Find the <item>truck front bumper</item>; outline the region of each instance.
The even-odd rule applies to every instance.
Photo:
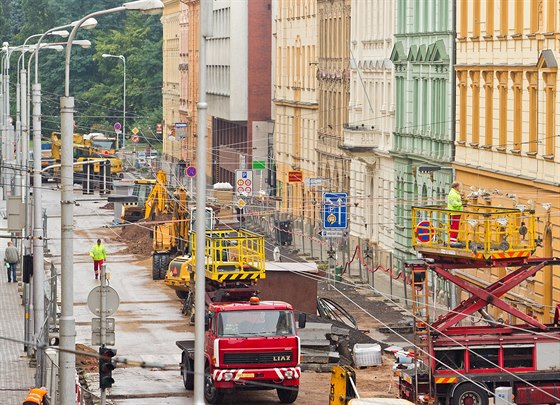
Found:
[[[281,386],[299,386],[301,371],[300,367],[280,367],[276,368],[265,368],[259,369],[255,368],[249,369],[214,369],[213,373],[214,387],[221,389],[234,388],[245,385],[251,385],[255,383],[271,384]],[[263,386],[263,390],[271,387]]]

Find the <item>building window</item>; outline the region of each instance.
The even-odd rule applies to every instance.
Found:
[[[459,94],[459,141],[463,143],[466,141],[467,119],[467,71],[457,71],[458,78]]]
[[[508,20],[509,16],[508,11],[508,4],[510,0],[500,0],[500,35],[503,36],[507,36],[508,34]]]
[[[512,86],[514,102],[514,111],[513,136],[514,140],[513,149],[515,151],[521,151],[522,125],[522,88],[523,72],[512,72],[511,76],[513,84]]]
[[[493,132],[493,71],[487,71],[483,73],[485,81],[485,146],[489,147],[492,146]]]
[[[480,71],[474,71],[470,73],[471,77],[472,101],[472,140],[472,144],[479,145],[480,120]]]
[[[524,6],[523,2],[526,0],[515,0],[515,8],[514,33],[520,35],[523,33],[524,23]]]
[[[529,104],[529,138],[528,151],[533,155],[537,153],[537,135],[538,91],[538,72],[527,72],[526,77],[528,82]]]
[[[496,75],[498,80],[499,92],[499,141],[498,148],[506,148],[507,144],[507,128],[508,122],[507,118],[508,98],[508,72],[497,72]]]
[[[486,35],[489,36],[493,36],[494,34],[494,0],[486,0]]]

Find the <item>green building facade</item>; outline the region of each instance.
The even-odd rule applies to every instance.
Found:
[[[451,165],[454,153],[455,123],[455,83],[454,78],[455,0],[428,1],[424,0],[397,0],[395,43],[391,57],[395,67],[395,129],[391,154],[394,160],[395,173],[394,228],[394,269],[404,269],[404,261],[415,257],[411,244],[411,206],[443,203],[454,175]]]

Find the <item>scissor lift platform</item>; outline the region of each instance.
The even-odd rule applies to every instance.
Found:
[[[425,206],[412,208],[413,238],[412,244],[415,250],[422,253],[423,257],[435,258],[450,256],[459,258],[489,261],[526,258],[532,255],[538,244],[536,236],[534,210],[473,205],[469,205],[462,211],[447,210],[445,206]],[[450,227],[451,216],[460,215],[457,242],[450,241],[450,235],[452,231]]]

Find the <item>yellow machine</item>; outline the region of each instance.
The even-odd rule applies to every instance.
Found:
[[[523,211],[519,209],[476,205],[469,205],[462,211],[458,212],[449,210],[441,206],[412,207],[413,229],[413,237],[412,242],[414,249],[426,255],[437,254],[446,254],[458,257],[481,260],[490,260],[529,257],[536,249],[537,243],[534,211],[529,210]],[[452,216],[458,215],[457,242],[450,240]]]
[[[155,182],[145,203],[145,207],[144,218],[153,222],[152,229],[153,246],[152,261],[152,276],[154,280],[158,280],[163,279],[166,271],[171,260],[176,256],[185,252],[187,246],[190,220],[187,204],[187,192],[182,186],[171,193],[167,186],[167,177],[165,172],[161,170],[157,173]]]
[[[131,195],[136,197],[138,201],[134,202],[124,203],[122,207],[121,218],[121,223],[126,223],[135,222],[145,217],[145,205],[153,188],[157,184],[157,180],[153,179],[134,179],[134,187]]]
[[[111,164],[111,173],[114,178],[123,178],[123,166],[122,162],[116,155],[116,138],[107,137],[102,134],[95,133],[86,135],[74,134],[73,137],[74,159],[78,162],[89,161],[102,161],[109,160]],[[60,133],[54,131],[51,135],[51,148],[52,162],[49,164],[60,163],[61,155],[61,146]],[[80,178],[75,174],[83,172],[83,166],[74,165],[75,178]],[[59,168],[54,168],[51,176],[55,179],[60,178],[59,172]],[[96,162],[93,169],[95,174],[99,174],[100,170],[100,165]]]
[[[264,237],[255,233],[245,230],[208,230],[205,237],[205,272],[207,301],[217,302],[222,301],[244,301],[256,294],[256,284],[259,279],[265,278],[265,260]],[[165,277],[165,284],[176,291],[177,295],[184,300],[183,313],[191,317],[194,313],[194,284],[196,245],[196,232],[190,232],[190,255],[180,256],[171,261]]]
[[[334,366],[332,370],[331,375],[329,398],[329,405],[415,405],[411,402],[403,399],[389,398],[361,398],[359,395],[356,384],[356,372],[349,366]]]

